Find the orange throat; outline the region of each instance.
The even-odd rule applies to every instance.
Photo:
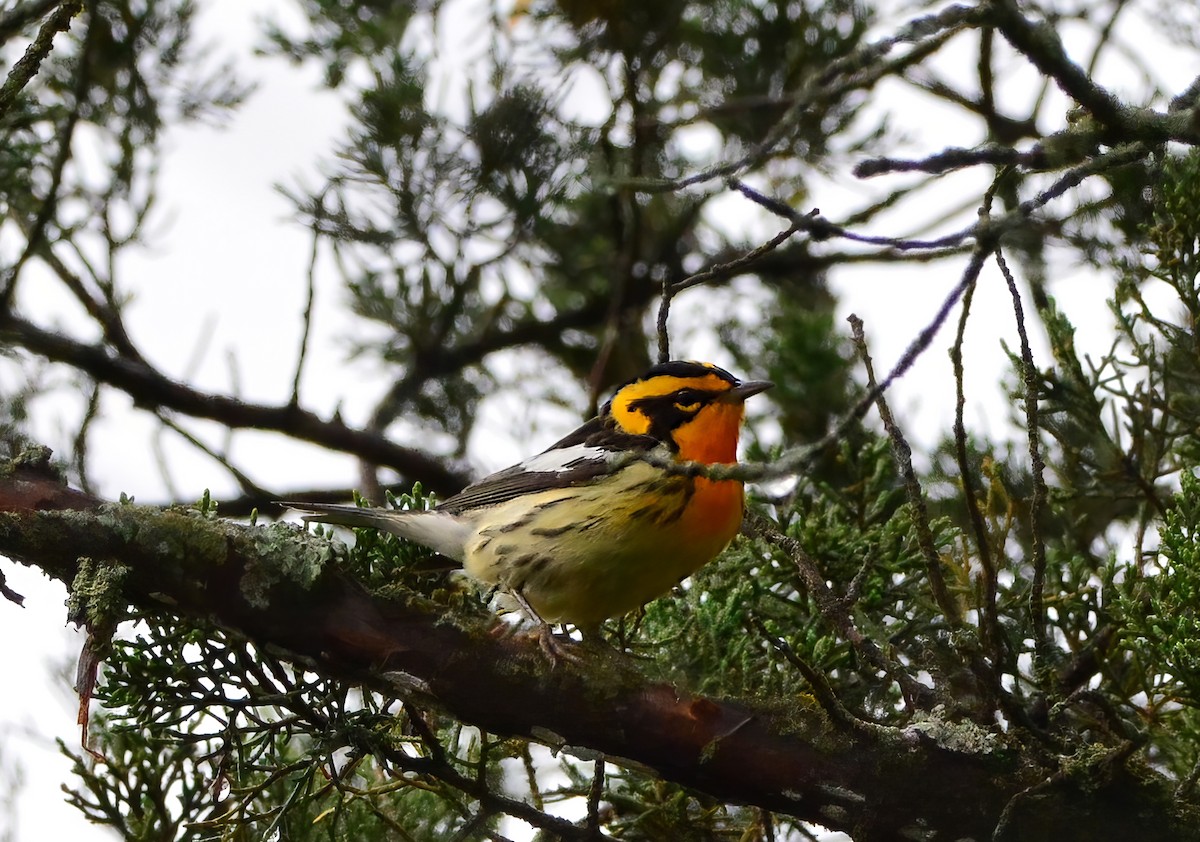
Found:
[[[678,446],[678,458],[682,461],[694,461],[707,464],[736,462],[736,453],[743,412],[742,404],[715,403],[705,408],[694,420],[674,430],[674,439]],[[686,516],[699,535],[704,535],[716,545],[715,551],[719,551],[736,533],[741,525],[744,495],[742,482],[735,480],[714,481],[699,476],[695,481],[694,491]]]
[[[739,433],[744,411],[741,403],[715,403],[703,409],[692,421],[678,427],[673,434],[673,438],[678,447],[678,458],[682,461],[695,461],[707,464],[735,462]]]

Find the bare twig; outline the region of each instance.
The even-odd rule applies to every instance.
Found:
[[[812,445],[787,451],[767,465],[710,465],[689,462],[681,463],[653,452],[613,459],[614,471],[634,459],[642,459],[677,474],[722,479],[753,481],[790,476],[809,467],[825,449],[840,440],[848,428],[862,419],[879,396],[908,371],[917,358],[926,350],[956,304],[975,283],[986,260],[1005,234],[1022,224],[1034,212],[1090,176],[1133,163],[1149,153],[1142,143],[1132,143],[1096,157],[1065,173],[1050,186],[1005,215],[994,219],[984,212],[980,220],[957,234],[933,242],[941,243],[958,242],[972,236],[977,243],[958,284],[950,291],[932,320],[917,336],[885,378],[863,396],[824,437]],[[733,184],[744,194],[776,213],[800,224],[801,229],[839,232],[838,227],[816,217],[799,214],[785,205],[733,180]],[[984,200],[987,207],[995,187],[994,182]],[[871,238],[898,246],[893,238]]]
[[[816,240],[839,238],[864,244],[884,246],[902,251],[915,250],[931,250],[953,246],[970,236],[969,232],[960,232],[953,235],[935,240],[922,240],[857,234],[820,216],[818,212],[802,214],[781,201],[765,195],[736,178],[730,178],[727,183],[745,196],[774,214],[791,221],[794,227],[806,231]]]
[[[972,149],[949,147],[935,154],[917,160],[896,159],[883,157],[870,159],[859,163],[853,168],[853,174],[860,178],[868,178],[883,174],[899,172],[920,172],[940,174],[967,167],[986,164],[996,166],[1017,165],[1037,169],[1045,167],[1048,159],[1044,150],[1040,145],[1024,152],[996,143],[988,143]]]
[[[307,274],[306,300],[302,320],[303,327],[293,380],[290,403],[294,406],[300,406],[300,387],[308,351],[314,311],[316,280],[316,269],[319,252],[320,238],[318,228],[325,215],[325,200],[323,194],[318,200],[317,217],[313,224],[312,235],[312,243]]]
[[[89,289],[81,276],[76,273],[51,248],[40,248],[37,256],[58,278],[102,329],[104,337],[122,357],[137,360],[143,360],[141,353],[134,345],[128,334],[118,309],[111,304],[111,294]],[[91,273],[92,268],[75,243],[59,241],[59,245],[75,247],[78,256]],[[28,243],[37,239],[32,226],[21,224]],[[93,276],[102,287],[111,291],[112,283],[101,280],[93,271]]]
[[[715,265],[673,284],[664,281],[662,296],[657,319],[657,330],[659,349],[659,362],[666,362],[669,358],[669,341],[667,325],[671,301],[676,294],[689,288],[715,280],[722,279],[746,270],[765,255],[773,251],[789,239],[800,229],[801,225],[794,222],[790,226],[759,246],[728,262]]]
[[[525,821],[534,827],[553,834],[555,838],[570,840],[586,840],[594,838],[588,829],[579,827],[566,820],[547,814],[523,801],[505,796],[492,789],[485,779],[483,783],[460,772],[448,758],[443,747],[418,711],[412,711],[409,720],[430,752],[428,757],[413,757],[404,751],[388,746],[379,746],[375,749],[398,769],[434,778],[475,799],[481,808],[491,813],[501,812]]]
[[[931,530],[925,498],[912,463],[912,451],[890,411],[885,397],[881,392],[876,401],[883,424],[891,442],[894,456],[904,482],[907,496],[913,511],[913,520],[918,546],[924,559],[931,590],[940,609],[950,625],[957,626],[962,622],[962,616],[958,604],[948,590],[942,570],[942,563]],[[849,319],[855,344],[866,370],[868,387],[873,389],[876,384],[875,374],[863,330],[863,321],[854,314]]]
[[[100,386],[94,382],[88,392],[88,398],[83,417],[78,430],[74,438],[71,451],[76,473],[81,489],[87,493],[93,493],[93,488],[88,475],[87,465],[88,459],[89,432],[93,423],[99,415],[100,397]]]
[[[960,280],[945,298],[932,320],[917,335],[885,378],[866,392],[826,435],[813,444],[789,450],[767,464],[711,464],[696,462],[678,462],[672,456],[654,452],[620,454],[610,461],[611,470],[617,470],[635,460],[645,461],[674,474],[689,476],[702,476],[712,479],[737,479],[750,482],[790,476],[808,469],[827,448],[842,440],[847,430],[863,418],[880,395],[909,370],[919,356],[926,350],[965,291],[974,284],[989,253],[987,249],[976,248]]]
[[[203,392],[172,380],[143,362],[113,357],[104,347],[82,343],[46,330],[11,314],[0,320],[0,336],[50,360],[75,366],[100,382],[125,391],[138,406],[161,407],[196,417],[214,420],[228,427],[272,430],[331,449],[351,453],[375,464],[391,466],[409,478],[420,479],[433,491],[444,494],[459,490],[470,480],[467,472],[446,466],[445,462],[423,451],[394,444],[379,434],[349,427],[339,418],[324,420],[298,407],[246,403],[230,397]]]
[[[1092,78],[1099,64],[1101,56],[1107,46],[1111,44],[1113,34],[1122,12],[1131,6],[1128,0],[1116,0],[1114,7],[1101,28],[1084,72],[1088,77]]]
[[[176,422],[167,413],[158,413],[158,418],[163,425],[174,432],[194,447],[217,462],[231,474],[246,496],[254,499],[265,500],[271,497],[270,493],[256,483],[247,475],[235,466],[228,457],[212,448]],[[228,514],[222,510],[222,514]]]
[[[836,100],[855,90],[869,89],[881,79],[899,72],[906,67],[920,62],[939,49],[957,32],[984,16],[981,8],[952,4],[940,12],[914,19],[904,26],[893,36],[859,48],[849,55],[832,61],[823,74],[806,82],[791,98],[791,104],[762,140],[740,157],[680,179],[644,179],[638,182],[624,181],[642,192],[673,192],[692,186],[728,178],[744,171],[767,157],[788,136],[788,132],[813,108]],[[913,44],[913,48],[897,59],[884,61],[884,57],[900,44]]]
[[[1000,32],[1013,47],[1023,54],[1044,74],[1054,79],[1065,93],[1093,114],[1100,122],[1113,128],[1125,128],[1128,123],[1119,100],[1088,76],[1086,72],[1070,59],[1058,35],[1048,22],[1032,22],[1024,16],[1015,0],[995,0],[989,4],[992,19]]]
[[[613,352],[620,342],[623,328],[622,321],[627,309],[632,278],[640,250],[643,234],[640,223],[642,211],[634,193],[626,188],[616,190],[611,202],[615,218],[612,235],[620,250],[615,260],[608,292],[608,301],[601,334],[601,343],[589,376],[589,396],[588,415],[594,415],[600,403],[600,394],[605,384],[605,377]],[[626,76],[624,101],[636,116],[641,108],[641,102],[631,88],[636,85],[637,72],[629,72]],[[635,146],[630,155],[633,167],[640,172],[644,152],[638,148],[643,142],[643,133],[634,131],[633,141]]]
[[[1043,665],[1042,661],[1048,644],[1046,629],[1046,613],[1043,598],[1046,569],[1046,549],[1041,530],[1042,511],[1048,493],[1044,475],[1045,465],[1040,449],[1039,430],[1038,378],[1027,333],[1021,297],[1014,278],[1001,252],[998,248],[995,257],[1011,295],[1019,340],[1025,405],[1026,428],[1033,488],[1029,517],[1032,541],[1032,575],[1029,603],[1035,646],[1035,675]]]
[[[529,743],[524,743],[521,748],[521,758],[531,801],[534,807],[540,811],[544,811],[545,807],[544,799],[537,778],[537,773]]]
[[[969,459],[967,437],[964,420],[965,398],[965,376],[962,351],[967,321],[970,315],[975,286],[974,281],[965,292],[955,341],[950,353],[956,388],[955,422],[953,427],[956,457],[963,494],[963,499],[974,536],[984,585],[982,612],[982,636],[984,647],[992,658],[996,669],[1005,662],[1002,658],[1002,637],[997,612],[998,577],[984,518],[980,508]]]

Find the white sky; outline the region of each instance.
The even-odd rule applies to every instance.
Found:
[[[122,274],[135,279],[136,299],[128,312],[131,333],[149,357],[177,378],[188,376],[208,390],[229,391],[236,379],[245,398],[277,403],[288,395],[298,328],[310,242],[291,220],[291,206],[273,187],[275,183],[317,182],[315,166],[346,124],[342,105],[321,90],[316,72],[275,61],[242,60],[260,87],[224,130],[196,127],[170,133],[160,189],[159,235],[148,251],[128,257]],[[64,589],[31,569],[4,562],[9,584],[28,599],[24,610],[0,602],[0,673],[9,677],[0,701],[0,763],[22,762],[25,782],[16,814],[0,815],[0,839],[107,839],[62,802],[60,785],[73,779],[51,741],[57,737],[76,747],[75,699],[59,667],[74,662],[82,637],[64,626]],[[834,281],[843,312],[863,317],[878,372],[887,371],[958,280],[958,269],[948,264],[935,267],[840,270]],[[327,270],[320,277],[315,347],[321,350],[305,381],[305,402],[328,414],[340,400],[348,417],[363,411],[384,388],[373,365],[344,365],[338,337],[346,326],[335,276]],[[997,339],[1011,336],[1011,304],[999,275],[989,268],[976,298],[972,329],[966,349],[968,370],[975,372],[968,397],[969,422],[980,435],[1012,434],[993,385],[1006,364]],[[150,445],[156,426],[112,399],[94,436],[93,471],[106,497],[125,492],[147,502],[168,497]],[[949,416],[953,390],[946,350],[952,338],[952,324],[890,397],[893,408],[917,445],[933,443]],[[564,411],[543,417],[534,442],[525,427],[512,429],[514,407],[502,400],[489,403],[471,452],[480,471],[497,469],[565,432],[575,421]],[[257,465],[270,465],[270,485],[306,485],[333,476],[353,482],[352,462],[260,434],[238,433],[234,454],[255,450]],[[1076,323],[1080,348],[1099,354],[1108,348],[1107,281],[1064,267],[1052,291]],[[294,13],[286,0],[208,0],[200,4],[207,31],[219,33],[221,51],[246,56],[256,40],[255,17],[270,9],[285,17]],[[980,140],[973,126],[941,121],[938,111],[927,111],[907,128],[909,141],[896,155],[919,155],[948,144],[968,146]],[[215,464],[168,436],[165,447],[184,491],[229,493],[234,486]],[[813,201],[828,216],[861,203],[863,195],[895,184],[885,179],[865,185],[844,173],[821,182]],[[1164,48],[1156,68],[1178,90],[1200,71],[1198,58]],[[675,318],[685,322],[706,317],[700,297],[681,296]],[[53,411],[44,413],[41,430],[50,441],[59,437]],[[676,348],[676,356],[710,356],[710,344]],[[974,57],[966,46],[943,59],[973,67]],[[1101,67],[1101,79],[1127,80],[1127,68]],[[730,213],[751,213],[742,198],[723,198]],[[1035,356],[1045,363],[1044,342],[1035,334]],[[236,378],[231,375],[230,356],[237,358]],[[894,228],[869,233],[907,234]]]

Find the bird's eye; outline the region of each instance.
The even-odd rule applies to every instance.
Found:
[[[697,412],[704,402],[704,395],[696,390],[684,388],[679,390],[672,395],[674,408],[684,413],[691,414]]]

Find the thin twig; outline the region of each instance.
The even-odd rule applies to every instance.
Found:
[[[909,370],[916,360],[928,347],[963,294],[976,280],[988,254],[988,249],[976,248],[959,282],[946,297],[933,318],[911,343],[884,379],[867,391],[828,433],[815,443],[787,451],[769,464],[711,464],[696,462],[679,462],[671,455],[654,451],[621,454],[610,459],[610,469],[615,471],[634,461],[645,461],[676,475],[701,476],[711,479],[737,479],[751,482],[792,476],[809,468],[827,448],[842,440],[847,430],[863,418],[880,395]]]
[[[997,669],[1002,662],[1000,658],[1000,632],[997,609],[998,578],[984,519],[980,509],[969,459],[964,419],[965,399],[965,378],[962,350],[965,339],[966,324],[970,314],[975,288],[973,282],[965,293],[955,341],[950,352],[956,388],[955,422],[953,428],[956,458],[962,485],[964,503],[975,539],[984,584],[982,634],[984,647],[992,657]]]
[[[934,240],[923,240],[858,234],[826,219],[817,212],[802,214],[779,200],[761,193],[737,178],[729,178],[728,184],[748,198],[774,214],[790,221],[796,228],[807,231],[815,240],[838,238],[869,245],[878,245],[903,251],[940,249],[955,245],[970,235],[963,232]]]
[[[804,226],[795,222],[790,226],[763,243],[740,257],[726,263],[715,265],[704,271],[691,276],[671,286],[673,295],[697,285],[724,278],[750,266],[762,257],[776,249]]]
[[[907,709],[911,712],[921,708],[928,690],[909,675],[900,664],[888,659],[878,645],[862,633],[846,607],[827,584],[815,561],[797,540],[780,532],[769,520],[747,511],[742,529],[752,537],[757,537],[784,551],[793,562],[803,584],[812,596],[822,616],[841,637],[847,641],[867,664],[886,675],[899,686]]]
[[[601,757],[593,761],[593,776],[587,800],[587,817],[586,826],[593,839],[601,839],[605,838],[600,831],[601,824],[600,813],[600,803],[605,787],[605,759]]]
[[[1091,176],[1117,169],[1143,159],[1150,154],[1150,147],[1140,141],[1115,146],[1111,151],[1094,157],[1068,171],[1049,187],[1032,198],[1023,202],[1015,209],[1000,217],[988,221],[988,228],[999,226],[1005,231],[1013,227],[1014,220],[1026,218],[1034,212],[1078,185]]]
[[[751,627],[794,667],[808,683],[814,696],[833,724],[846,731],[861,730],[866,721],[851,713],[836,695],[825,676],[805,660],[784,640],[770,633],[761,619],[752,615],[747,619]]]
[[[1132,5],[1127,0],[1116,0],[1113,10],[1107,17],[1099,33],[1090,58],[1084,71],[1087,77],[1093,78],[1103,52],[1106,47],[1110,45],[1117,22],[1122,12]]]
[[[71,450],[77,478],[80,489],[89,494],[94,493],[94,489],[90,481],[87,468],[88,456],[89,435],[93,422],[99,417],[100,397],[100,384],[93,382],[89,391],[87,403],[79,428],[74,438]]]
[[[571,840],[591,840],[593,835],[585,828],[580,828],[568,821],[548,814],[523,801],[505,796],[486,786],[482,787],[474,780],[461,773],[447,757],[444,748],[418,712],[410,710],[409,721],[431,753],[429,757],[413,757],[405,752],[388,746],[376,746],[377,752],[399,769],[428,776],[479,801],[480,808],[491,813],[504,813],[526,822],[534,827],[551,834],[555,838]]]
[[[981,215],[978,220],[960,230],[935,239],[913,239],[883,236],[869,236],[857,234],[816,214],[802,214],[776,199],[766,196],[732,177],[728,181],[735,189],[773,213],[791,221],[817,239],[839,238],[870,245],[877,245],[901,251],[924,250],[949,250],[973,239],[978,247],[997,243],[1007,233],[1027,224],[1033,213],[1092,176],[1135,163],[1150,154],[1150,147],[1139,141],[1118,146],[1109,152],[1092,157],[1069,170],[1047,188],[1002,216]]]
[[[640,228],[641,208],[631,190],[618,190],[612,201],[616,217],[613,236],[622,247],[614,265],[605,316],[602,325],[601,342],[588,378],[588,401],[587,416],[595,415],[599,407],[601,393],[607,384],[606,379],[611,359],[622,338],[622,320],[629,305],[629,293],[639,252],[642,233]],[[631,96],[630,105],[636,112],[638,102]],[[641,154],[635,151],[632,156],[635,161],[641,161]]]
[[[1044,476],[1045,464],[1040,450],[1039,427],[1038,378],[1027,333],[1021,297],[1014,277],[998,247],[994,256],[1011,294],[1019,339],[1025,404],[1026,426],[1033,490],[1030,506],[1030,525],[1032,544],[1032,575],[1029,605],[1035,645],[1034,674],[1038,673],[1043,666],[1048,644],[1046,625],[1046,612],[1043,599],[1046,570],[1046,550],[1041,528],[1042,512],[1048,492]]]
[[[325,198],[323,193],[318,199],[315,219],[312,225],[312,244],[307,274],[306,300],[302,320],[303,327],[291,392],[290,405],[300,406],[300,388],[304,367],[307,357],[314,313],[317,262],[319,254],[320,237],[318,228],[325,215]]]
[[[931,591],[947,622],[952,626],[961,625],[962,617],[958,604],[949,592],[943,575],[942,562],[935,543],[930,525],[926,501],[912,463],[912,450],[891,413],[885,397],[881,392],[876,401],[882,422],[891,442],[893,454],[905,485],[906,494],[913,512],[913,522],[918,546],[924,558]],[[875,373],[865,339],[862,319],[852,314],[849,319],[855,344],[866,371],[868,387],[873,389],[876,384]]]
[[[1102,123],[1113,129],[1124,131],[1129,129],[1130,120],[1118,98],[1097,83],[1081,68],[1070,59],[1061,40],[1050,23],[1045,21],[1032,22],[1023,15],[1016,0],[994,0],[988,4],[992,20],[1007,41],[1045,75],[1054,79],[1065,93],[1089,111]],[[1133,131],[1128,136],[1144,136],[1144,132]]]
[[[670,350],[668,324],[669,313],[675,290],[668,277],[664,276],[661,289],[661,297],[656,322],[656,329],[658,344],[658,363],[664,363],[670,361]]]
[[[918,172],[941,174],[968,167],[981,165],[1006,166],[1016,165],[1036,169],[1045,167],[1048,160],[1045,150],[1039,145],[1023,152],[998,143],[989,143],[973,148],[950,147],[921,159],[900,159],[881,157],[862,161],[853,168],[853,174],[859,178],[869,178],[884,174],[900,172]]]
[[[791,98],[791,104],[761,140],[740,157],[680,179],[644,179],[636,182],[624,181],[642,192],[675,192],[691,186],[728,178],[746,170],[767,157],[788,137],[788,132],[814,108],[837,100],[853,91],[869,89],[878,81],[926,58],[939,49],[962,28],[983,17],[983,10],[973,6],[953,5],[937,13],[913,19],[891,37],[860,47],[850,54],[829,63],[824,73],[807,81]],[[900,44],[913,44],[913,48],[897,59],[884,61],[884,57]]]
[[[72,365],[101,382],[126,392],[138,406],[152,406],[172,410],[195,417],[214,420],[228,427],[274,430],[332,449],[350,452],[374,464],[391,466],[407,477],[420,478],[432,490],[442,493],[460,490],[469,480],[467,472],[455,469],[425,451],[396,445],[380,433],[350,428],[338,416],[326,421],[307,410],[287,405],[279,406],[247,403],[228,396],[203,392],[173,380],[144,362],[113,356],[105,346],[86,344],[41,328],[10,313],[0,313],[0,341],[18,343],[27,350],[51,360]]]
[[[81,57],[77,68],[71,108],[67,114],[62,127],[57,133],[58,144],[50,164],[50,181],[43,203],[28,232],[24,248],[8,272],[0,292],[0,309],[10,309],[15,298],[17,283],[24,265],[42,247],[46,229],[55,213],[61,181],[72,150],[72,140],[86,95],[88,76],[88,62]],[[68,28],[73,17],[82,10],[82,1],[71,0],[62,5],[43,24],[37,36],[24,55],[14,66],[0,92],[0,115],[4,115],[11,106],[11,102],[36,73],[42,61],[51,52],[54,36]],[[92,30],[89,26],[88,36],[82,49],[86,53]]]
[[[38,256],[76,298],[88,313],[101,327],[105,338],[121,356],[132,360],[145,361],[140,352],[134,345],[123,323],[119,309],[112,304],[112,284],[101,279],[74,241],[59,241],[56,245],[71,247],[97,283],[109,292],[90,291],[82,279],[50,248],[39,249]],[[35,225],[17,219],[28,244],[38,239],[35,233]]]
[[[540,811],[544,811],[545,807],[542,792],[537,780],[537,770],[533,760],[529,742],[524,742],[521,747],[522,751],[521,757],[525,773],[531,801],[534,807]]]

